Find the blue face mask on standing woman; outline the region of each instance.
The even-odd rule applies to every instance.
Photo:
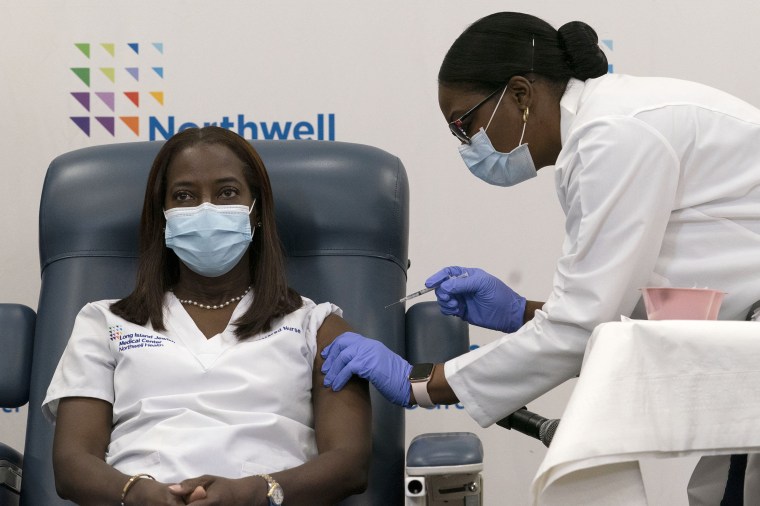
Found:
[[[249,216],[255,204],[255,199],[250,208],[243,205],[223,205],[219,206],[209,203],[204,203],[199,206],[190,208],[180,207],[163,211],[166,221],[165,238],[166,246],[172,249],[186,266],[198,274],[208,277],[217,277],[227,273],[239,262],[251,243],[253,234]]]
[[[463,144],[459,146],[459,151],[466,165],[473,175],[490,184],[498,186],[507,187],[515,185],[536,176],[536,169],[528,149],[528,144],[522,144],[527,122],[527,108],[523,117],[523,130],[517,147],[508,153],[497,152],[486,133],[507,88],[505,88],[485,128],[481,128],[476,134],[472,136],[470,144]]]

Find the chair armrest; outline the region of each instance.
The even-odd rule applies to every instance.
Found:
[[[0,506],[14,506],[18,504],[22,477],[22,469],[23,457],[18,451],[0,442]]]
[[[0,407],[18,407],[27,403],[29,399],[30,379],[33,341],[36,319],[36,313],[29,307],[19,304],[0,304]]]
[[[407,452],[406,463],[407,474],[411,476],[480,472],[483,467],[483,447],[481,441],[475,434],[467,432],[452,432],[450,433],[431,433],[421,434],[415,437],[410,444]]]
[[[467,323],[459,318],[442,314],[437,303],[438,302],[422,302],[412,305],[406,313],[406,358],[412,364],[425,362],[442,363],[469,351],[469,327]]]

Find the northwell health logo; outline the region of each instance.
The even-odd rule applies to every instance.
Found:
[[[167,102],[164,46],[162,42],[131,42],[120,44],[109,42],[80,42],[73,44],[72,50],[75,60],[70,68],[78,88],[70,92],[74,112],[70,117],[72,126],[88,137],[107,135],[116,138],[146,138],[153,140],[166,139],[187,128],[214,125],[229,129],[248,139],[302,139],[335,140],[335,113],[320,113],[303,120],[289,121],[253,121],[250,113],[221,114],[211,119],[181,119],[165,112]]]

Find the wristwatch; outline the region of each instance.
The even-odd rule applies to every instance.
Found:
[[[263,478],[267,481],[268,487],[267,497],[269,501],[269,506],[279,506],[283,504],[284,498],[284,493],[282,488],[276,480],[267,474],[261,474],[257,475]]]
[[[417,404],[422,407],[427,408],[433,408],[435,406],[430,397],[427,388],[434,369],[434,364],[430,363],[421,363],[413,365],[409,378],[414,396]]]

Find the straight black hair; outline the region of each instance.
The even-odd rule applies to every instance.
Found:
[[[133,323],[144,325],[149,321],[155,330],[165,330],[163,318],[163,304],[165,293],[176,284],[179,278],[179,260],[175,253],[165,245],[164,230],[166,222],[163,211],[166,188],[166,171],[174,156],[187,148],[201,144],[218,144],[228,148],[243,162],[246,180],[256,201],[256,206],[260,223],[250,245],[249,270],[256,301],[236,322],[236,337],[242,339],[270,329],[273,319],[292,312],[303,304],[300,295],[287,285],[284,256],[275,221],[273,195],[268,175],[263,162],[250,143],[235,133],[220,127],[209,126],[184,130],[167,140],[155,158],[147,182],[140,228],[140,250],[136,286],[131,294],[110,306],[113,313]]]

